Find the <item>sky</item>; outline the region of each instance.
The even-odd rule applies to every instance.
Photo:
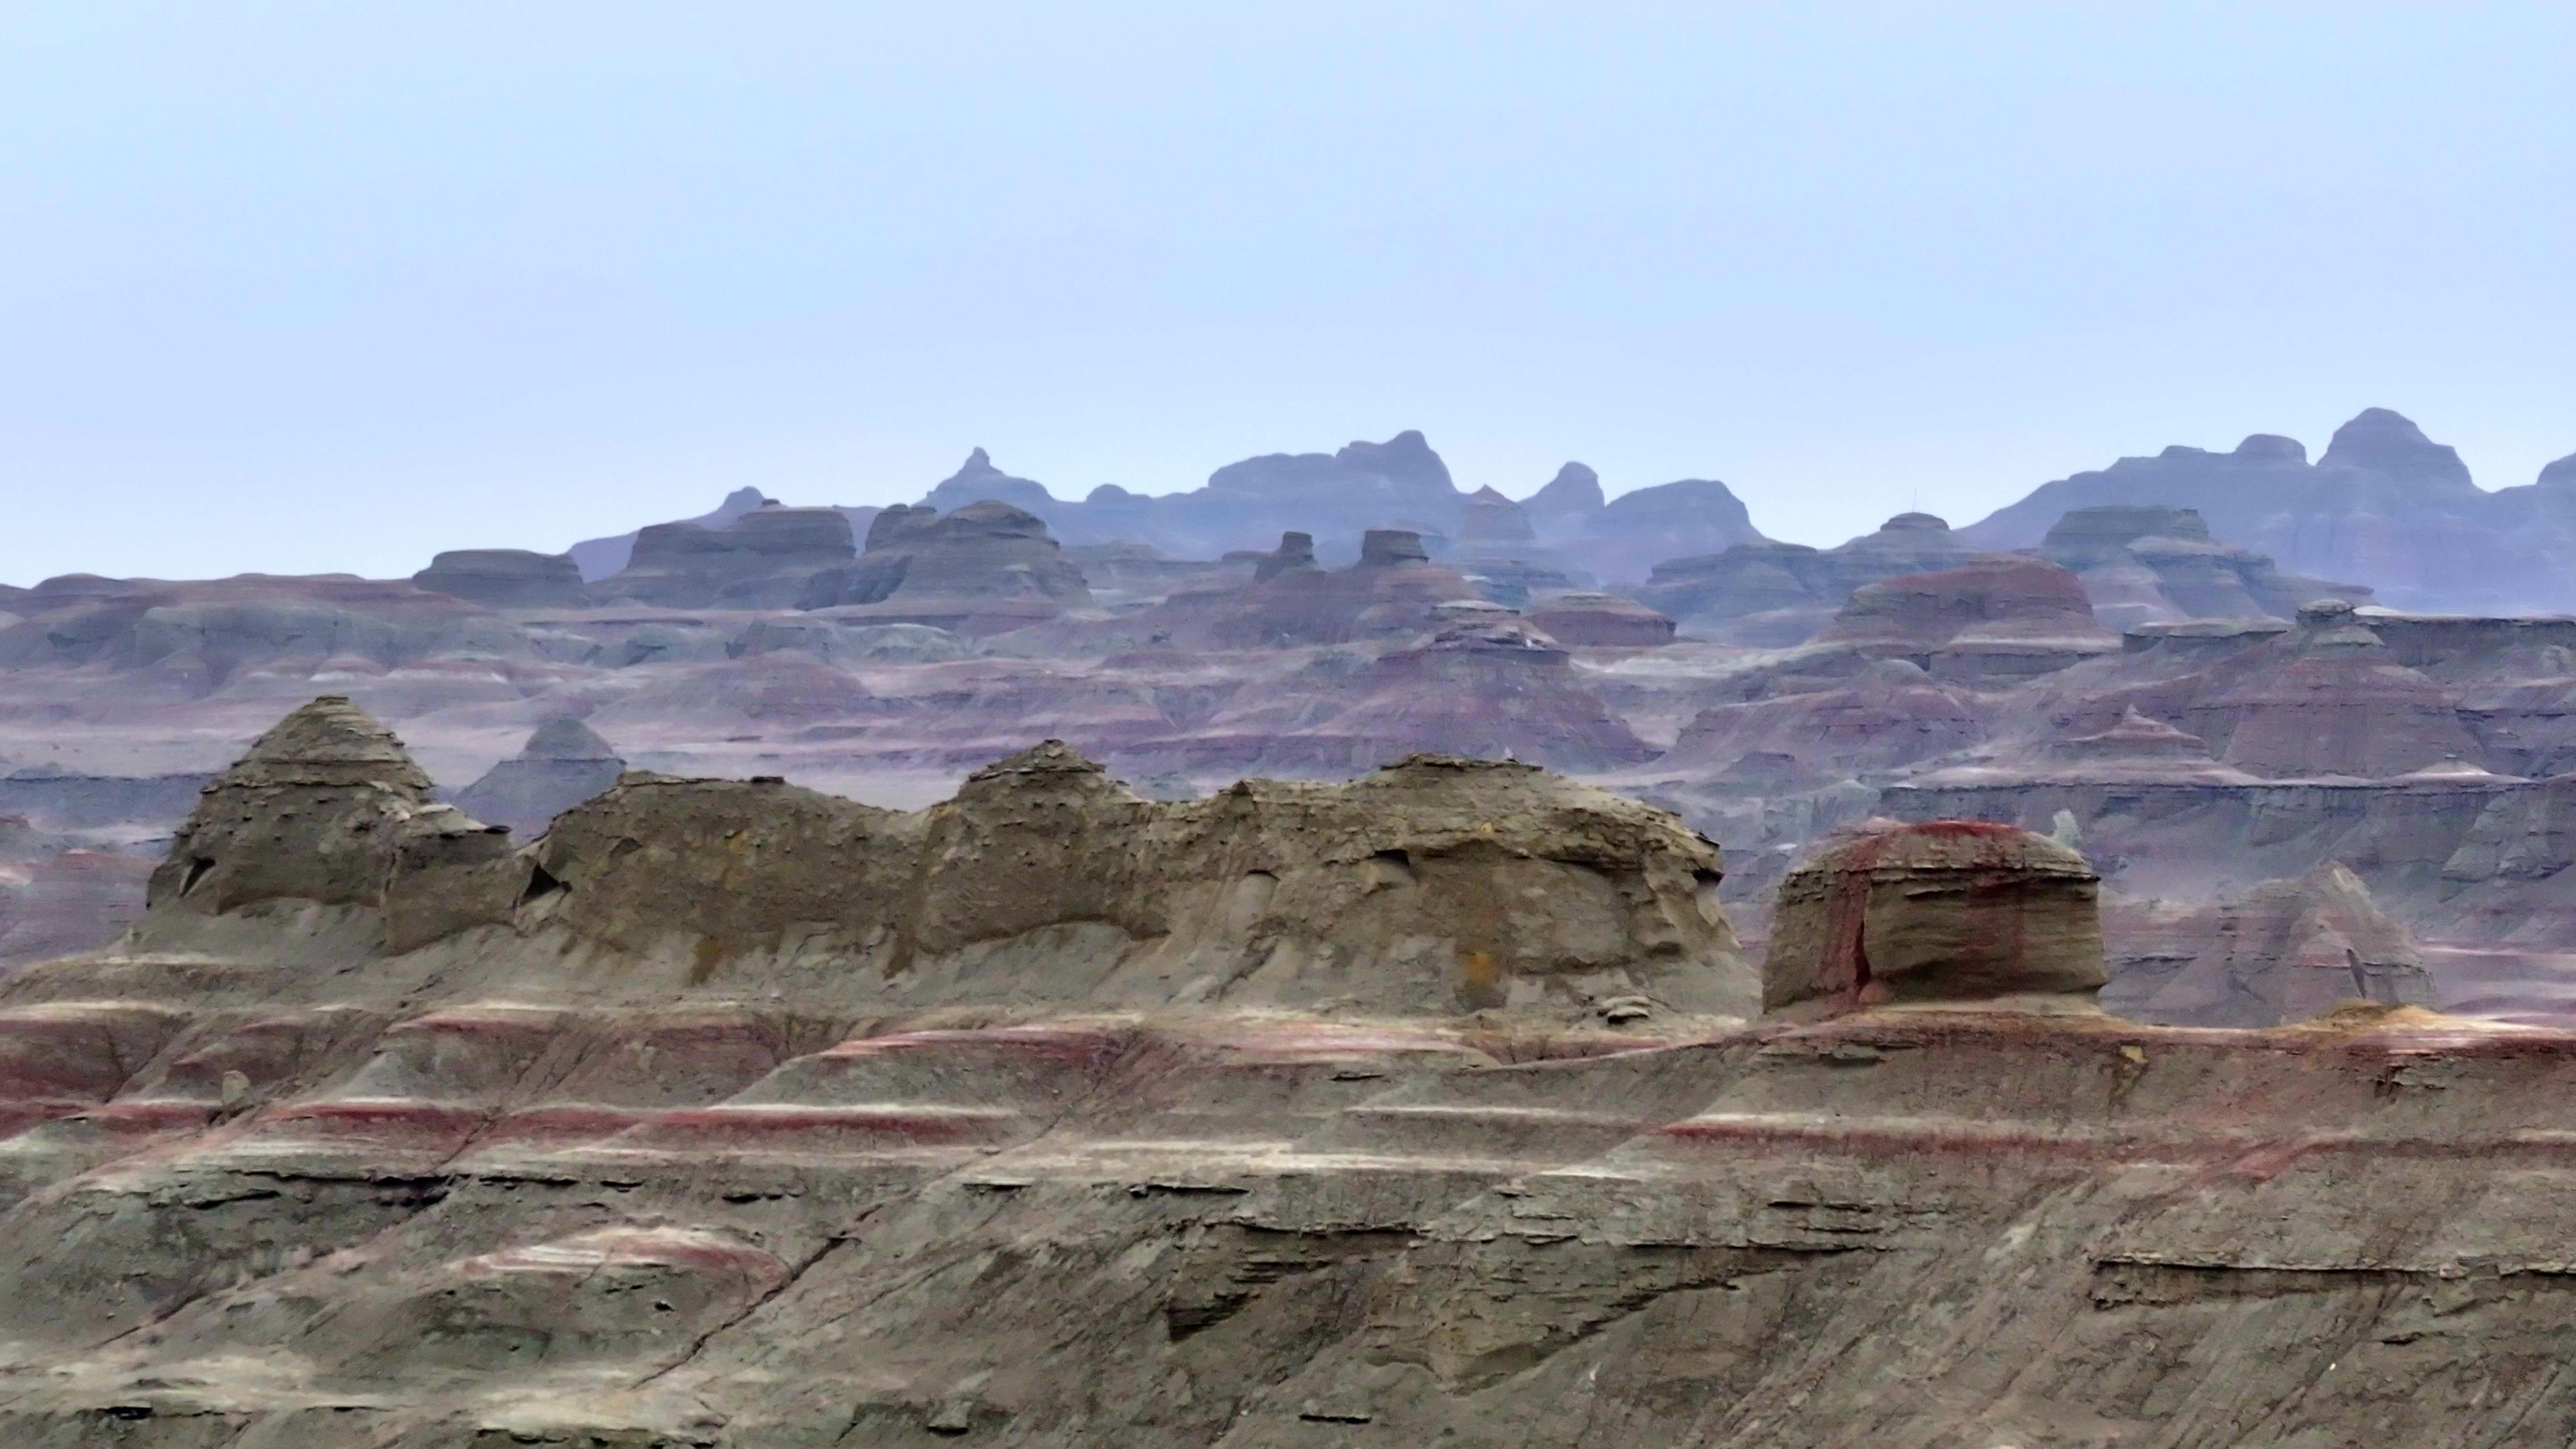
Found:
[[[796,504],[913,500],[975,448],[1057,492],[1188,489],[1226,461],[1423,429],[1462,484],[1524,495],[1579,458],[1614,492],[1683,477],[1725,479],[1771,536],[1828,545],[1915,506],[1967,523],[2047,480],[2175,443],[2225,448],[2252,431],[2323,441],[2363,406],[2393,406],[2458,448],[2486,487],[2521,484],[2576,445],[2576,6],[2551,3],[1574,4],[958,4],[448,0],[432,5],[12,0],[0,22],[0,582],[75,572],[196,578],[244,571],[409,574],[443,547],[541,547],[700,512],[745,483]]]

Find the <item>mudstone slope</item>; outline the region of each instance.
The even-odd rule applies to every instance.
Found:
[[[524,846],[439,804],[393,734],[341,699],[294,711],[208,789],[154,881],[151,912],[119,943],[0,980],[12,1114],[1,1181],[0,1427],[24,1444],[821,1446],[947,1438],[1015,1445],[1631,1444],[2548,1442],[2576,1431],[2576,1397],[2554,1370],[2567,1349],[2561,1132],[2576,1039],[2372,1005],[2268,1032],[2145,1027],[2100,1014],[2092,868],[2063,843],[2006,828],[1869,826],[1818,858],[1814,952],[1784,923],[1757,979],[1713,903],[1718,852],[1668,814],[1522,766],[1421,758],[1345,785],[1252,783],[1193,802],[1145,801],[1060,745],[1023,750],[924,811],[885,811],[776,783],[632,774]],[[1748,1021],[1758,995],[1810,1008]]]

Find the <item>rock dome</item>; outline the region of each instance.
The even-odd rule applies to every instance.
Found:
[[[1763,985],[1765,1011],[1801,1006],[1828,1011],[1884,1004],[1979,1001],[2036,995],[2078,997],[2088,1006],[2107,978],[2097,904],[2099,878],[2079,852],[2050,838],[2006,825],[1966,820],[1864,828],[1793,869],[1781,884]]]

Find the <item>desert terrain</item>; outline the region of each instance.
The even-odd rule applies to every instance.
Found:
[[[1721,484],[1693,480],[1609,498],[1578,464],[1523,499],[1458,487],[1421,436],[1228,465],[1195,494],[1060,501],[978,455],[918,504],[863,510],[735,496],[710,515],[572,546],[443,553],[411,577],[52,578],[0,595],[0,1062],[11,1076],[0,1185],[0,1425],[26,1445],[1098,1445],[2499,1444],[2565,1439],[2566,1113],[2576,966],[2560,875],[2576,862],[2576,621],[2546,612],[2555,575],[2461,566],[2410,508],[2474,529],[2436,444],[2374,410],[2309,465],[2279,439],[2084,474],[1970,528],[1909,512],[1827,550],[1765,540]],[[2168,480],[2231,467],[2350,502],[2288,566]],[[2388,595],[2361,565],[2404,547]]]

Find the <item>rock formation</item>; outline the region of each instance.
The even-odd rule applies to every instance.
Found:
[[[2214,542],[2205,521],[2193,509],[2123,504],[2070,510],[2052,526],[2035,551],[2041,557],[2075,572],[2082,581],[2100,623],[2122,632],[2142,624],[2188,619],[2291,618],[2302,604],[2321,599],[2368,601],[2369,588],[2281,574],[2266,556]]]
[[[466,599],[493,608],[559,608],[577,605],[585,599],[582,575],[571,557],[510,549],[472,549],[441,552],[411,580],[417,587]]]
[[[2263,1027],[2316,1019],[2349,1002],[2426,1007],[2435,1002],[2423,955],[2411,932],[2379,911],[2363,883],[2340,863],[2328,861],[2295,880],[2265,882],[2240,896],[2163,921],[2151,931],[2124,932],[2102,1001],[2106,1009],[2132,1019],[2176,1026]]]
[[[1053,746],[1002,760],[926,811],[882,811],[780,783],[631,775],[526,847],[440,832],[386,733],[326,702],[287,722],[211,791],[165,876],[220,858],[113,949],[0,975],[7,1171],[0,1173],[0,1429],[12,1444],[266,1449],[891,1444],[949,1438],[1020,1445],[2023,1445],[2099,1441],[2552,1444],[2576,1434],[2555,1285],[2576,1214],[2554,1176],[2576,1038],[2374,1006],[2266,1032],[2181,1031],[2100,1016],[2091,873],[2062,845],[1974,826],[1875,831],[1832,847],[1784,898],[1762,991],[1788,1007],[1744,1026],[1698,1014],[1756,993],[1716,911],[1717,852],[1667,814],[1523,767],[1419,759],[1344,786],[1251,781],[1187,803],[1147,802]]]
[[[2338,601],[2299,611],[2300,632],[2283,642],[2277,667],[2243,672],[2183,710],[2183,723],[2218,747],[2225,761],[2258,775],[2387,777],[2446,762],[2476,761],[2483,753],[2442,688],[2426,675],[2397,663],[2375,632],[2355,621],[2351,607]]]
[[[1672,641],[1676,628],[1674,620],[1632,600],[1605,593],[1580,591],[1556,594],[1529,611],[1530,623],[1561,643],[1575,647],[1650,648]]]
[[[2020,556],[1991,554],[1936,573],[1897,576],[1856,590],[1817,642],[1863,648],[1880,656],[1908,658],[1937,675],[2013,677],[2044,673],[2117,649],[2117,641],[2095,623],[2082,583],[2066,569]]]
[[[1883,659],[1848,678],[1765,691],[1758,698],[1715,705],[1696,713],[1684,727],[1664,763],[1730,772],[1747,756],[1771,757],[1783,783],[1793,778],[1817,782],[1929,760],[1981,743],[1989,734],[1983,712],[1958,690],[1935,681],[1920,667],[1904,659]]]
[[[866,551],[853,565],[818,577],[799,599],[805,609],[850,606],[842,617],[888,623],[922,624],[970,635],[998,632],[1056,618],[1068,609],[1089,606],[1092,598],[1081,567],[1068,557],[1039,517],[1005,502],[981,501],[942,515],[929,507],[896,507],[881,513],[869,531]]]
[[[2080,854],[2042,835],[1982,822],[1940,821],[1867,829],[1820,852],[1782,881],[1763,978],[1764,1009],[1854,1009],[1883,1003],[1916,1005],[2052,997],[2087,1006],[2107,979],[2097,900],[2099,878]]]
[[[1194,594],[1120,623],[1162,632],[1175,641],[1220,648],[1257,648],[1409,637],[1428,628],[1440,603],[1478,597],[1476,588],[1453,570],[1431,563],[1420,535],[1402,530],[1371,530],[1363,537],[1359,562],[1346,569],[1323,569],[1315,563],[1313,540],[1303,533],[1284,533],[1275,552],[1258,557],[1249,583],[1239,588]]]
[[[1043,485],[1027,479],[1012,477],[993,465],[985,450],[977,446],[957,472],[932,488],[922,501],[922,506],[948,514],[980,502],[999,502],[1038,518],[1048,520],[1061,505]]]
[[[558,718],[538,727],[517,755],[499,762],[455,798],[455,805],[476,819],[498,825],[521,837],[537,836],[556,815],[614,785],[626,766],[607,740],[577,719]]]
[[[1022,993],[1063,1002],[1296,999],[1327,981],[1354,1007],[1413,1012],[1588,1002],[1641,993],[1676,1011],[1742,1013],[1751,1009],[1751,975],[1701,893],[1719,877],[1717,850],[1661,813],[1525,766],[1418,756],[1346,786],[1248,782],[1203,801],[1148,802],[1053,741],[976,773],[952,801],[915,815],[879,810],[782,785],[633,775],[558,815],[536,846],[515,854],[502,834],[428,800],[428,781],[388,732],[341,700],[325,697],[288,716],[212,787],[152,880],[146,939],[185,938],[194,919],[286,899],[380,911],[390,949],[413,949],[482,925],[545,927],[702,974],[725,962],[845,957],[848,986],[816,985],[828,997],[869,981],[916,1002]],[[532,977],[517,986],[527,1000],[548,990]]]
[[[1423,751],[1426,742],[1438,741],[1443,752],[1488,759],[1515,759],[1564,770],[1604,770],[1642,763],[1656,754],[1575,675],[1567,650],[1523,620],[1507,619],[1449,624],[1419,643],[1392,650],[1343,681],[1317,683],[1287,707],[1306,713],[1321,705],[1322,722],[1283,728],[1271,718],[1268,700],[1256,700],[1259,714],[1220,716],[1210,731],[1217,749],[1200,758],[1251,768],[1347,772]],[[1247,732],[1252,750],[1227,758],[1228,728]]]
[[[396,878],[444,885],[457,862],[485,862],[507,854],[507,832],[487,828],[431,798],[431,783],[390,732],[341,697],[325,695],[298,709],[260,737],[250,752],[211,784],[147,886],[148,907],[212,916],[279,899],[376,908],[395,915],[387,892]]]
[[[430,668],[443,660],[473,659],[486,679],[495,662],[528,659],[535,651],[523,628],[485,608],[404,582],[373,582],[340,575],[293,577],[243,575],[227,579],[183,582],[98,580],[62,591],[40,585],[20,623],[0,629],[0,669],[88,668],[118,671],[126,691],[199,698],[219,690],[242,691],[263,675],[329,670],[345,677],[381,677],[389,671]],[[432,673],[417,681],[450,702],[475,697],[474,681]]]
[[[595,597],[668,608],[782,608],[812,605],[820,581],[846,573],[857,554],[849,519],[837,508],[792,508],[766,502],[718,529],[687,522],[654,525],[639,532],[626,568],[590,586]]]
[[[1463,506],[1448,563],[1477,586],[1487,599],[1516,609],[1526,607],[1536,596],[1573,590],[1577,572],[1557,550],[1539,542],[1528,512],[1488,486],[1471,495]]]
[[[578,542],[567,551],[585,581],[603,580],[624,571],[631,561],[638,534],[630,533]],[[713,511],[682,521],[709,530],[725,528],[741,517],[772,502],[757,488],[743,487],[730,492]]]
[[[1578,567],[1614,584],[1645,581],[1659,562],[1679,556],[1711,554],[1762,538],[1741,502],[1723,482],[1693,479],[1635,489],[1611,499],[1604,507],[1580,519],[1559,547]]]
[[[1781,647],[1803,642],[1824,628],[1858,588],[1892,577],[1939,571],[1968,560],[1977,550],[1955,536],[1944,521],[1930,514],[1906,513],[1890,518],[1879,530],[1828,550],[1766,540],[1739,544],[1720,553],[1670,558],[1656,564],[1648,581],[1636,591],[1640,599],[1710,638],[1759,647]]]
[[[2072,510],[2108,505],[2165,507],[2196,512],[2218,539],[2268,555],[2293,574],[2362,581],[2395,606],[2435,610],[2508,612],[2576,607],[2576,590],[2559,564],[2576,511],[2553,507],[2545,486],[2482,492],[2451,449],[2429,441],[2411,421],[2375,407],[2346,422],[2314,465],[2291,439],[2256,434],[2227,454],[2174,446],[2151,458],[2123,458],[2109,468],[2050,483],[1963,532],[1984,548],[2013,549],[2037,547],[2060,518]]]

